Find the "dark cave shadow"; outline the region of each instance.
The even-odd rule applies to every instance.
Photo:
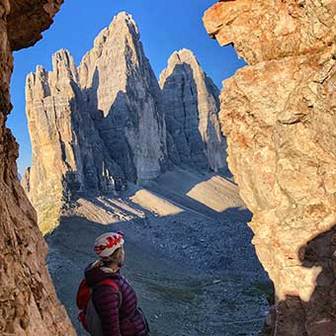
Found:
[[[302,301],[299,296],[292,295],[288,295],[285,300],[279,301],[271,309],[268,321],[268,325],[265,325],[264,335],[281,336],[334,336],[336,333],[336,225],[333,228],[316,236],[299,249],[299,257],[303,267],[310,268],[316,266],[321,267],[322,269],[316,280],[315,288],[308,302]]]

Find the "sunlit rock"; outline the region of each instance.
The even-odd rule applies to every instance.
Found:
[[[41,36],[41,31],[49,27],[52,22],[52,18],[59,8],[62,1],[22,1],[14,1],[0,0],[0,146],[0,288],[0,335],[30,336],[43,335],[65,335],[74,336],[75,333],[64,309],[59,303],[45,264],[47,247],[37,226],[36,215],[24,192],[18,180],[16,161],[18,154],[18,146],[10,132],[5,126],[5,120],[11,109],[9,94],[9,86],[13,63],[12,51],[34,44]]]
[[[78,194],[114,193],[126,188],[128,182],[141,184],[156,178],[174,164],[216,171],[226,166],[226,143],[220,132],[217,114],[219,110],[218,89],[202,70],[195,57],[190,51],[184,50],[174,54],[170,59],[168,68],[161,74],[162,91],[142,47],[138,28],[130,15],[123,12],[115,17],[109,27],[105,28],[95,39],[93,48],[85,55],[77,68],[68,50],[60,50],[53,57],[51,73],[39,66],[34,73],[28,75],[26,83],[26,110],[32,145],[33,158],[28,179],[22,180],[30,199],[37,210],[40,228],[44,233],[52,230],[57,226],[62,209]]]
[[[78,193],[101,193],[117,192],[125,188],[128,181],[140,183],[157,177],[165,168],[167,157],[165,126],[164,119],[157,105],[161,95],[159,86],[141,45],[138,29],[131,16],[121,12],[113,21],[110,26],[102,31],[96,39],[92,50],[85,55],[79,67],[75,66],[72,56],[65,50],[58,51],[53,57],[53,70],[49,73],[40,67],[27,77],[26,92],[26,109],[33,151],[32,165],[29,182],[30,190],[28,194],[38,213],[40,229],[44,232],[52,230],[58,223],[61,209]]]
[[[161,92],[153,71],[149,62],[145,55],[137,25],[129,14],[122,12],[115,17],[110,26],[103,30],[95,39],[94,46],[84,57],[79,67],[80,83],[90,110],[93,114],[100,134],[106,145],[111,156],[120,166],[129,180],[135,182],[141,182],[155,178],[165,169],[167,156],[166,139],[166,130],[162,113],[158,107],[158,103],[161,98]]]
[[[335,245],[331,238],[336,222],[336,196],[335,192],[336,170],[336,123],[335,112],[336,100],[335,21],[336,7],[334,1],[254,1],[240,0],[222,2],[215,5],[205,13],[204,22],[209,34],[217,39],[221,45],[233,43],[239,54],[245,58],[249,65],[238,71],[235,76],[225,81],[221,101],[220,121],[223,132],[227,137],[229,166],[240,188],[240,194],[254,215],[250,225],[254,232],[254,242],[258,256],[274,283],[277,305],[273,323],[278,335],[334,335],[336,331],[335,321],[334,260]]]

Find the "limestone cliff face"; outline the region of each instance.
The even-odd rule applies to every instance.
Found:
[[[138,29],[133,19],[129,14],[122,12],[116,16],[110,26],[101,32],[94,42],[94,48],[85,55],[79,67],[79,74],[81,87],[86,94],[86,99],[90,107],[91,112],[95,114],[95,120],[101,136],[109,150],[110,154],[122,168],[128,179],[134,182],[153,179],[158,176],[165,169],[167,153],[164,118],[158,107],[158,102],[160,98],[160,89],[150,64],[144,53]]]
[[[226,166],[226,143],[219,129],[218,116],[219,107],[218,90],[212,81],[202,70],[195,57],[190,51],[182,50],[171,57],[167,68],[161,75],[162,90],[145,55],[137,26],[129,14],[122,12],[116,16],[110,26],[103,30],[94,41],[94,46],[83,58],[78,68],[68,51],[62,49],[53,56],[53,69],[49,73],[41,67],[36,67],[36,72],[28,75],[26,85],[26,109],[33,151],[32,166],[23,183],[33,204],[37,210],[41,230],[45,233],[57,226],[61,210],[73,195],[80,193],[102,193],[123,189],[128,181],[141,183],[158,177],[172,162],[177,165],[188,165],[194,168],[218,170]]]
[[[40,67],[27,77],[26,90],[26,109],[33,151],[32,166],[30,171],[28,184],[30,189],[28,194],[38,213],[40,229],[45,233],[51,230],[57,225],[62,207],[74,194],[87,193],[111,192],[125,188],[127,181],[138,182],[155,178],[164,170],[167,160],[166,131],[164,119],[158,104],[161,94],[159,86],[141,45],[138,29],[131,16],[125,13],[121,13],[114,18],[110,26],[102,31],[96,39],[92,50],[85,55],[78,69],[69,52],[65,50],[58,51],[53,57],[53,70],[49,73]]]
[[[29,194],[30,190],[30,177],[31,169],[29,166],[25,171],[23,176],[22,177],[20,182],[24,190]],[[20,179],[20,176],[17,177]]]
[[[249,64],[224,84],[225,88],[221,96],[221,107],[220,118],[222,129],[228,140],[229,166],[239,184],[241,195],[254,216],[250,225],[255,234],[254,242],[258,256],[274,283],[277,300],[273,323],[273,335],[334,335],[336,331],[335,310],[335,278],[336,170],[336,122],[335,113],[336,99],[335,22],[336,6],[335,1],[256,1],[238,0],[218,3],[205,13],[204,22],[209,34],[217,38],[222,45],[232,43]]]
[[[200,66],[196,58],[190,50],[184,49],[174,53],[169,59],[167,68],[162,71],[160,78],[160,85],[162,89],[162,107],[165,116],[167,128],[170,157],[175,164],[186,164],[205,169],[209,168],[215,171],[226,166],[226,145],[225,140],[221,133],[218,120],[219,104],[219,91],[213,82],[204,72]]]
[[[37,66],[36,72],[27,76],[26,93],[26,109],[33,150],[32,165],[29,176],[29,196],[38,213],[41,232],[47,232],[57,225],[60,211],[64,203],[75,193],[84,192],[88,193],[102,191],[108,192],[115,190],[115,181],[123,181],[123,173],[120,168],[111,158],[96,128],[90,112],[85,103],[85,97],[80,89],[77,70],[72,57],[67,50],[62,50],[53,55],[53,71],[49,73]]]
[[[10,111],[11,107],[9,99],[9,87],[12,68],[12,51],[31,45],[39,39],[41,31],[47,28],[52,23],[52,17],[59,8],[62,1],[34,1],[14,1],[0,0],[0,155],[0,269],[0,335],[30,336],[41,335],[75,335],[64,309],[59,304],[45,264],[47,249],[46,245],[37,226],[35,212],[29,202],[18,180],[17,175],[16,159],[18,155],[18,147],[11,133],[5,126],[6,117]]]

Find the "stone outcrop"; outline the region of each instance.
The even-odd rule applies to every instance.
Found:
[[[96,123],[102,138],[106,144],[110,154],[122,168],[129,181],[140,182],[155,178],[165,169],[167,153],[164,119],[161,112],[158,108],[158,103],[160,99],[160,89],[150,64],[144,53],[137,25],[129,14],[121,12],[114,19],[110,26],[102,31],[95,40],[93,49],[85,55],[79,67],[79,76],[82,89],[86,92],[86,99],[91,111],[95,116]]]
[[[30,177],[31,169],[29,166],[25,171],[23,176],[18,175],[18,179],[19,179],[24,190],[28,193],[30,192]]]
[[[211,169],[216,172],[221,168],[226,167],[226,145],[225,140],[221,133],[218,120],[219,104],[219,90],[209,77],[203,71],[196,58],[190,50],[184,49],[173,53],[168,62],[167,68],[162,71],[160,78],[160,85],[162,89],[162,108],[164,112],[167,128],[170,159],[177,165],[185,164],[204,169]]]
[[[41,335],[75,335],[64,308],[60,306],[45,264],[47,248],[37,225],[35,212],[29,202],[18,180],[16,162],[18,154],[18,147],[11,133],[5,126],[6,117],[11,109],[9,94],[10,79],[13,66],[12,51],[31,45],[39,39],[41,31],[47,28],[52,22],[52,18],[62,2],[49,0],[17,1],[0,0],[0,148],[0,211],[0,335],[30,336]]]
[[[240,194],[254,216],[250,225],[254,232],[254,242],[258,256],[275,285],[276,305],[273,310],[273,334],[290,336],[317,335],[334,335],[336,331],[335,251],[336,197],[336,135],[335,131],[336,89],[336,63],[335,50],[336,6],[334,1],[262,1],[237,0],[217,3],[205,13],[204,22],[209,34],[217,39],[221,45],[233,43],[239,53],[249,65],[238,71],[234,77],[225,81],[221,101],[220,119],[223,132],[227,136],[229,166],[240,188]]]
[[[39,225],[43,233],[52,229],[58,222],[59,214],[64,203],[70,200],[72,194],[83,192],[90,193],[101,191],[112,192],[115,188],[116,181],[123,181],[124,175],[120,168],[112,159],[97,130],[92,116],[85,103],[86,99],[79,86],[78,73],[72,57],[67,50],[62,50],[53,55],[53,71],[49,73],[41,67],[37,67],[36,72],[27,76],[26,93],[26,108],[33,151],[32,162],[28,181],[29,189],[28,194],[39,216]]]

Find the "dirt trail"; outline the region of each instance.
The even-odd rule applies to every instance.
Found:
[[[141,305],[149,319],[153,335],[163,336],[202,335],[213,336],[257,335],[262,326],[267,306],[264,291],[267,286],[267,278],[257,260],[250,242],[251,234],[246,225],[250,215],[245,209],[229,206],[242,204],[237,195],[236,186],[220,177],[197,175],[190,176],[188,172],[189,186],[181,184],[177,187],[170,176],[158,180],[134,197],[140,191],[136,186],[126,194],[118,197],[107,196],[80,200],[80,206],[70,212],[62,218],[61,225],[47,239],[49,246],[48,265],[61,300],[65,305],[78,330],[78,335],[85,335],[77,323],[74,296],[84,268],[94,257],[92,250],[92,244],[96,236],[110,230],[123,230],[126,235],[126,245],[127,261],[123,271],[137,290]],[[215,211],[213,202],[219,194],[224,192],[229,207],[222,212]],[[194,188],[201,194],[205,190],[212,203],[212,208],[200,198],[191,197],[186,194]],[[182,178],[187,181],[185,172],[178,171],[174,177],[177,182]]]

